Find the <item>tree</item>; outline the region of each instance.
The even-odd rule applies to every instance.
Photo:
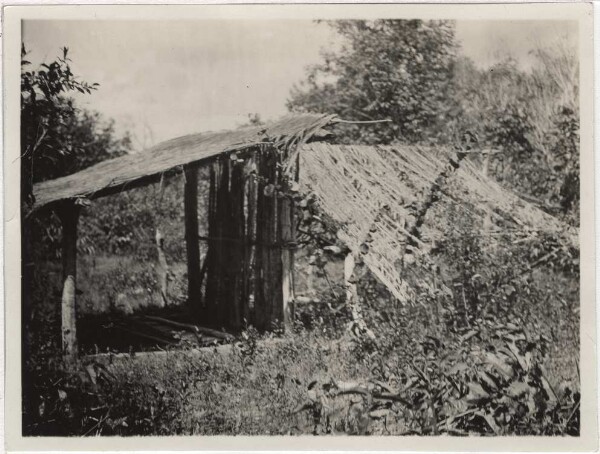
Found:
[[[54,177],[58,174],[66,156],[77,152],[78,146],[71,136],[65,133],[66,124],[73,121],[76,111],[73,100],[66,95],[73,92],[88,93],[97,88],[97,84],[89,84],[80,80],[72,73],[67,47],[62,48],[62,56],[49,64],[42,64],[39,70],[29,70],[30,62],[26,60],[27,52],[23,43],[21,51],[21,197],[25,211],[34,203],[32,192],[33,183]]]
[[[50,64],[42,64],[37,71],[28,70],[30,63],[26,59],[27,52],[23,44],[22,49],[21,96],[21,167],[22,172],[21,185],[23,214],[27,213],[33,203],[33,184],[73,173],[104,160],[126,154],[131,148],[131,139],[128,133],[121,136],[116,135],[114,120],[105,121],[99,113],[78,109],[69,94],[77,92],[90,94],[98,85],[80,81],[73,74],[68,56],[68,48],[62,48],[63,55]],[[55,256],[60,238],[60,225],[54,217],[45,215],[35,217],[31,222],[24,222],[23,233],[24,257],[30,257],[28,250],[31,246],[33,240],[41,241],[35,249],[38,254]],[[30,239],[24,240],[30,235]]]
[[[64,139],[71,147],[71,152],[67,153],[52,167],[46,169],[39,177],[44,179],[55,178],[73,173],[102,161],[124,155],[132,149],[132,141],[129,133],[119,136],[116,131],[114,119],[106,120],[97,112],[77,109],[62,128],[62,135]]]
[[[119,136],[115,130],[115,124],[113,120],[106,120],[97,112],[75,109],[73,113],[65,119],[65,123],[60,126],[58,138],[65,144],[70,147],[70,151],[39,163],[33,175],[33,182],[56,178],[71,174],[102,161],[124,155],[131,150],[131,139],[129,133]],[[56,257],[60,252],[61,227],[57,218],[49,213],[40,213],[33,218],[30,227],[32,238],[36,245],[36,254],[45,257]],[[95,249],[94,230],[89,228],[90,220],[84,213],[80,220],[82,224],[79,240],[79,247]],[[121,219],[110,210],[117,209],[113,206],[107,207],[103,204],[94,210],[94,218],[102,219],[110,225]]]
[[[450,117],[458,115],[458,105],[450,94],[453,86],[453,68],[456,61],[453,23],[444,21],[402,20],[345,20],[328,22],[342,36],[343,42],[339,51],[323,52],[323,62],[309,68],[306,79],[301,85],[294,88],[288,101],[288,107],[291,111],[333,113],[350,120],[371,120],[392,119],[391,123],[376,124],[369,127],[345,125],[342,134],[337,135],[351,142],[376,143],[389,143],[395,141],[413,142],[436,138],[449,132],[443,127]]]
[[[493,148],[499,152],[486,160],[487,171],[504,185],[540,205],[545,209],[573,223],[578,224],[579,173],[579,113],[577,104],[578,96],[578,63],[572,52],[559,44],[549,49],[539,49],[534,52],[534,66],[529,70],[523,70],[510,58],[485,69],[478,69],[467,59],[460,59],[456,66],[454,95],[461,105],[459,128],[472,130],[478,135],[481,146]]]

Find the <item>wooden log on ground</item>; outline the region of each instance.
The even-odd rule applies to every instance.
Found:
[[[187,166],[184,170],[185,179],[184,188],[185,235],[187,260],[188,290],[188,303],[191,313],[197,318],[199,317],[201,300],[200,261],[200,256],[198,232],[198,210],[197,206],[198,192],[198,182],[197,169]]]
[[[155,316],[145,316],[144,318],[165,324],[172,327],[186,330],[192,332],[200,333],[215,337],[220,339],[229,340],[235,340],[235,336],[228,333],[221,332],[216,330],[198,326],[191,324],[183,323],[170,320]]]

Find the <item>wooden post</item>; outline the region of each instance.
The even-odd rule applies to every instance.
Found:
[[[186,242],[188,285],[188,304],[192,314],[198,318],[200,312],[201,286],[200,276],[201,272],[200,267],[200,257],[198,231],[198,210],[197,206],[198,190],[198,182],[197,169],[192,167],[186,166],[184,170],[185,181],[184,186],[185,238]]]
[[[483,221],[483,230],[486,234],[491,230],[492,226],[491,217],[491,210],[488,206],[486,209],[486,214]],[[487,153],[484,159],[482,170],[482,175],[486,178],[488,177],[490,162],[491,153]],[[489,241],[488,244],[492,244]]]
[[[260,289],[256,292],[255,309],[255,315],[256,327],[260,330],[267,331],[273,328],[274,322],[283,323],[284,319],[282,299],[282,287],[281,230],[279,220],[279,204],[280,200],[276,186],[279,182],[278,163],[278,156],[276,150],[268,149],[262,151],[260,160],[259,173],[261,180],[258,191],[257,210],[257,238],[258,252],[261,257],[257,257],[256,263],[257,267],[256,271],[260,277]]]
[[[254,239],[256,243],[253,267],[254,278],[254,306],[252,323],[257,329],[264,330],[266,325],[265,318],[266,298],[269,296],[265,294],[265,280],[267,277],[264,272],[266,259],[264,252],[268,227],[265,223],[266,211],[266,202],[264,194],[265,188],[265,178],[264,163],[266,156],[259,152],[256,157],[258,178],[256,182],[255,214]]]
[[[293,245],[295,229],[294,228],[294,222],[293,203],[291,199],[287,198],[282,198],[280,205],[280,221],[282,249],[281,256],[282,266],[283,314],[284,330],[291,330],[293,322],[293,314],[292,307],[295,296],[294,293],[294,274],[293,270],[294,264],[294,252]]]
[[[231,170],[229,200],[230,204],[229,208],[230,212],[229,221],[227,232],[227,236],[235,240],[230,243],[228,256],[230,275],[231,294],[229,303],[231,311],[229,315],[228,326],[235,330],[243,329],[244,309],[244,305],[248,298],[246,279],[246,270],[247,266],[245,253],[246,245],[244,211],[244,164],[241,162],[230,162]]]
[[[344,278],[346,290],[346,304],[350,309],[353,321],[352,332],[357,336],[366,336],[374,340],[376,335],[368,328],[362,316],[357,289],[356,278],[354,274],[355,264],[355,259],[352,253],[347,253],[344,264]]]
[[[229,305],[231,301],[231,284],[229,280],[230,264],[227,259],[230,243],[226,241],[229,221],[228,217],[230,210],[229,188],[230,182],[230,161],[227,157],[219,160],[220,172],[216,196],[215,219],[216,231],[214,236],[215,254],[216,271],[211,279],[215,281],[216,285],[216,294],[213,302],[215,310],[214,313],[215,317],[211,321],[216,328],[220,329],[226,326],[228,322],[229,310]]]
[[[247,299],[244,303],[243,315],[247,323],[255,325],[255,313],[257,289],[257,257],[260,252],[256,245],[257,239],[257,211],[258,189],[259,185],[256,178],[250,172],[250,177],[247,181],[246,194],[245,193],[247,207],[246,220],[246,235],[247,240],[246,251],[246,265],[245,274],[246,272]],[[256,173],[258,168],[259,156],[253,156],[250,161],[248,171]]]
[[[346,292],[346,303],[349,307],[353,308],[354,304],[357,299],[357,286],[354,279],[354,274],[355,262],[354,257],[352,253],[348,253],[345,258],[344,265],[344,280]]]
[[[77,238],[77,227],[80,207],[72,203],[62,206],[58,213],[62,224],[62,253],[63,275],[64,283],[62,297],[61,315],[62,325],[61,329],[62,333],[62,344],[63,358],[68,365],[72,365],[76,362],[78,354],[76,330],[76,268],[77,252],[76,248]]]
[[[157,227],[155,234],[155,238],[157,254],[157,262],[156,271],[160,289],[161,304],[163,307],[168,305],[168,265],[164,249],[164,238],[160,230]]]

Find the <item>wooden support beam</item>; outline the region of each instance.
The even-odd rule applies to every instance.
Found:
[[[355,256],[351,253],[347,253],[344,264],[344,277],[346,292],[346,304],[349,308],[353,319],[352,331],[357,337],[366,336],[375,341],[375,335],[368,327],[363,319],[358,294],[355,272]]]
[[[267,331],[272,329],[276,323],[281,325],[284,319],[282,299],[283,297],[281,243],[281,230],[279,220],[279,207],[281,198],[277,191],[276,186],[280,184],[278,168],[278,154],[274,149],[263,150],[260,157],[258,172],[260,179],[258,191],[256,236],[257,248],[256,271],[259,276],[257,280],[258,287],[255,292],[255,326],[262,331]]]
[[[290,246],[295,240],[293,201],[287,198],[282,198],[280,202],[280,216],[279,220],[280,224],[282,248],[281,252],[282,270],[282,297],[284,330],[291,330],[293,323],[293,304],[295,296],[294,293],[294,251]]]
[[[239,241],[230,242],[227,248],[228,252],[227,257],[230,272],[229,281],[231,286],[230,303],[230,308],[227,326],[237,331],[244,327],[244,306],[248,298],[246,279],[246,256],[245,252],[247,239],[245,233],[244,204],[244,189],[245,184],[244,165],[239,162],[231,162],[229,200],[229,223],[226,233]]]
[[[199,316],[201,308],[201,272],[199,243],[198,232],[198,180],[197,169],[193,167],[184,167],[184,174],[185,178],[184,189],[185,236],[186,243],[187,261],[188,289],[188,304],[192,314],[196,317]]]
[[[256,243],[257,213],[258,187],[258,183],[254,177],[247,178],[245,192],[246,217],[245,222],[245,237],[246,239],[244,276],[246,288],[245,293],[247,297],[244,303],[242,314],[247,323],[255,324],[254,316],[256,299],[257,283],[257,272],[256,259],[258,249]],[[258,158],[252,157],[249,162],[248,167],[248,171],[251,175],[256,174]]]
[[[78,354],[76,330],[76,299],[77,251],[76,247],[77,241],[77,229],[80,207],[72,203],[62,205],[58,211],[62,226],[62,251],[63,279],[64,283],[62,296],[61,315],[62,350],[65,363],[71,365],[76,362]]]
[[[214,268],[215,272],[210,279],[214,281],[216,285],[216,292],[213,299],[214,316],[210,321],[216,328],[220,329],[228,324],[232,288],[229,279],[229,274],[231,266],[228,260],[228,245],[224,242],[220,241],[215,244],[215,266]],[[215,214],[215,218],[216,236],[221,237],[227,236],[227,231],[229,222],[230,204],[229,194],[230,178],[230,165],[231,161],[228,159],[219,159],[219,176],[217,183]]]
[[[357,286],[354,277],[355,261],[354,257],[352,253],[348,253],[345,258],[344,265],[344,283],[346,291],[346,303],[349,307],[353,308],[354,303],[358,298]],[[355,314],[353,312],[353,318],[355,318]]]
[[[204,310],[205,320],[202,321],[203,324],[212,324],[216,317],[216,313],[219,282],[218,255],[218,245],[213,242],[209,242],[205,258],[206,268],[206,282],[204,298]],[[208,237],[215,237],[220,234],[217,223],[217,195],[220,179],[220,165],[217,159],[210,167],[210,181],[209,194],[208,217]]]
[[[164,238],[159,228],[156,228],[155,236],[155,240],[157,255],[156,273],[160,289],[160,294],[161,304],[163,307],[169,305],[168,294],[168,264],[164,250]]]

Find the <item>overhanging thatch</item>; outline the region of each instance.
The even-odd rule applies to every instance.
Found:
[[[36,184],[33,190],[35,199],[34,210],[62,200],[84,197],[91,199],[119,192],[123,190],[156,182],[166,172],[181,170],[184,165],[203,163],[220,154],[248,148],[260,143],[270,142],[277,146],[289,142],[300,142],[310,137],[333,119],[330,115],[307,115],[287,116],[268,126],[241,128],[236,130],[212,133],[203,133],[184,136],[161,143],[147,150],[104,161],[74,174]]]
[[[541,231],[566,235],[567,242],[576,247],[577,239],[559,220],[519,198],[482,173],[469,159],[464,159],[456,171],[448,171],[452,153],[439,147],[335,145],[312,143],[301,146],[300,153],[300,180],[303,191],[313,191],[322,210],[340,225],[338,236],[357,256],[361,256],[368,267],[390,290],[399,300],[408,300],[409,289],[402,276],[408,254],[425,254],[436,239],[441,239],[447,227],[449,206],[454,205],[461,210],[467,210],[478,222],[473,227],[479,232],[515,231],[521,234],[534,234]],[[417,236],[413,230],[418,215],[442,172],[447,172],[448,177],[438,191],[440,199],[432,204]],[[489,229],[484,228],[487,222]]]

